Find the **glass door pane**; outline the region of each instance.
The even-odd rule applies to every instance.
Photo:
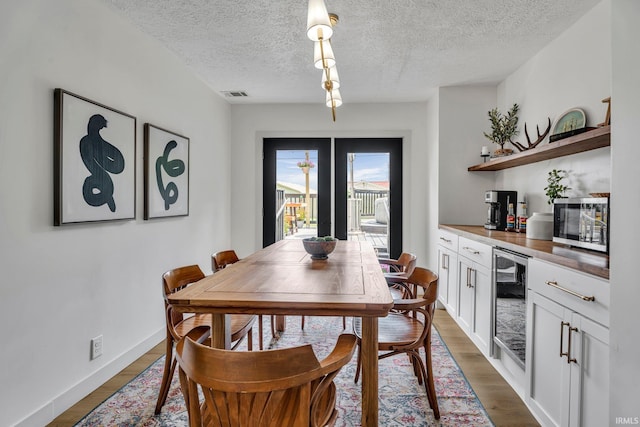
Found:
[[[322,165],[318,164],[318,150],[276,150],[276,192],[279,201],[278,210],[282,214],[276,216],[276,228],[280,226],[279,222],[282,222],[282,233],[276,236],[276,240],[298,238],[304,238],[317,236],[318,212],[317,206],[318,196],[317,188],[318,180],[317,170]]]
[[[340,239],[354,239],[370,241],[377,250],[380,257],[398,258],[402,250],[402,138],[336,138],[334,148],[335,236]]]
[[[379,152],[375,153],[361,152],[348,152],[347,157],[348,164],[347,171],[347,234],[349,240],[366,240],[371,243],[381,257],[388,257],[389,251],[389,222],[390,217],[389,200],[389,153]]]
[[[300,238],[319,235],[324,236],[331,234],[331,140],[327,138],[263,138],[263,210],[262,214],[263,240],[264,247],[284,238]]]

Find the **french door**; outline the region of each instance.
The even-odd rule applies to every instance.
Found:
[[[379,236],[376,240],[383,240],[386,247],[376,247],[380,256],[398,257],[402,251],[402,138],[336,138],[334,162],[335,168],[335,236],[340,239],[347,239],[357,235],[364,235],[368,238]],[[371,207],[367,207],[366,195],[372,194],[375,198]],[[361,160],[366,160],[360,168],[357,166]],[[360,215],[371,218],[361,220]],[[354,227],[357,232],[353,232]]]
[[[331,235],[331,138],[263,138],[263,246],[265,247],[286,236],[307,236],[300,231],[304,226],[306,232],[319,236]],[[306,169],[302,164],[307,161],[313,162],[313,166]],[[301,221],[301,227],[296,226]]]
[[[402,251],[402,138],[336,138],[334,144],[334,158],[331,162],[331,138],[264,138],[263,143],[263,247],[283,238],[300,238],[315,235],[319,236],[332,235],[340,239],[362,239],[372,241],[380,256],[398,257]],[[331,187],[332,169],[335,171],[333,193]],[[305,162],[313,163],[312,167],[305,170]],[[332,210],[335,222],[332,228]],[[330,206],[333,195],[334,207]]]

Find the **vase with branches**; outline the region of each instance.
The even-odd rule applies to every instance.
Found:
[[[502,114],[497,107],[488,111],[488,115],[491,126],[491,133],[484,132],[484,136],[492,142],[500,146],[494,153],[497,156],[510,154],[514,151],[503,147],[505,143],[518,134],[517,126],[518,124],[518,118],[517,114],[519,110],[519,105],[516,102],[506,114]]]

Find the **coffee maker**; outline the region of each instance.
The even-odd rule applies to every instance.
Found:
[[[513,204],[514,210],[514,215],[517,204],[517,191],[512,191],[490,190],[485,192],[485,203],[489,204],[487,217],[487,221],[484,225],[484,228],[492,230],[500,230],[502,231],[506,229],[506,219],[508,212],[508,208],[509,204]]]

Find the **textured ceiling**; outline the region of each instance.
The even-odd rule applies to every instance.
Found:
[[[325,0],[328,11],[339,15],[340,21],[334,30],[332,41],[342,86],[340,90],[345,103],[424,101],[435,87],[481,83],[497,83],[575,22],[600,0]],[[233,103],[324,102],[324,95],[320,85],[321,73],[312,65],[313,45],[306,37],[307,0],[100,0],[180,57],[215,91],[246,91],[247,98],[224,98]]]

